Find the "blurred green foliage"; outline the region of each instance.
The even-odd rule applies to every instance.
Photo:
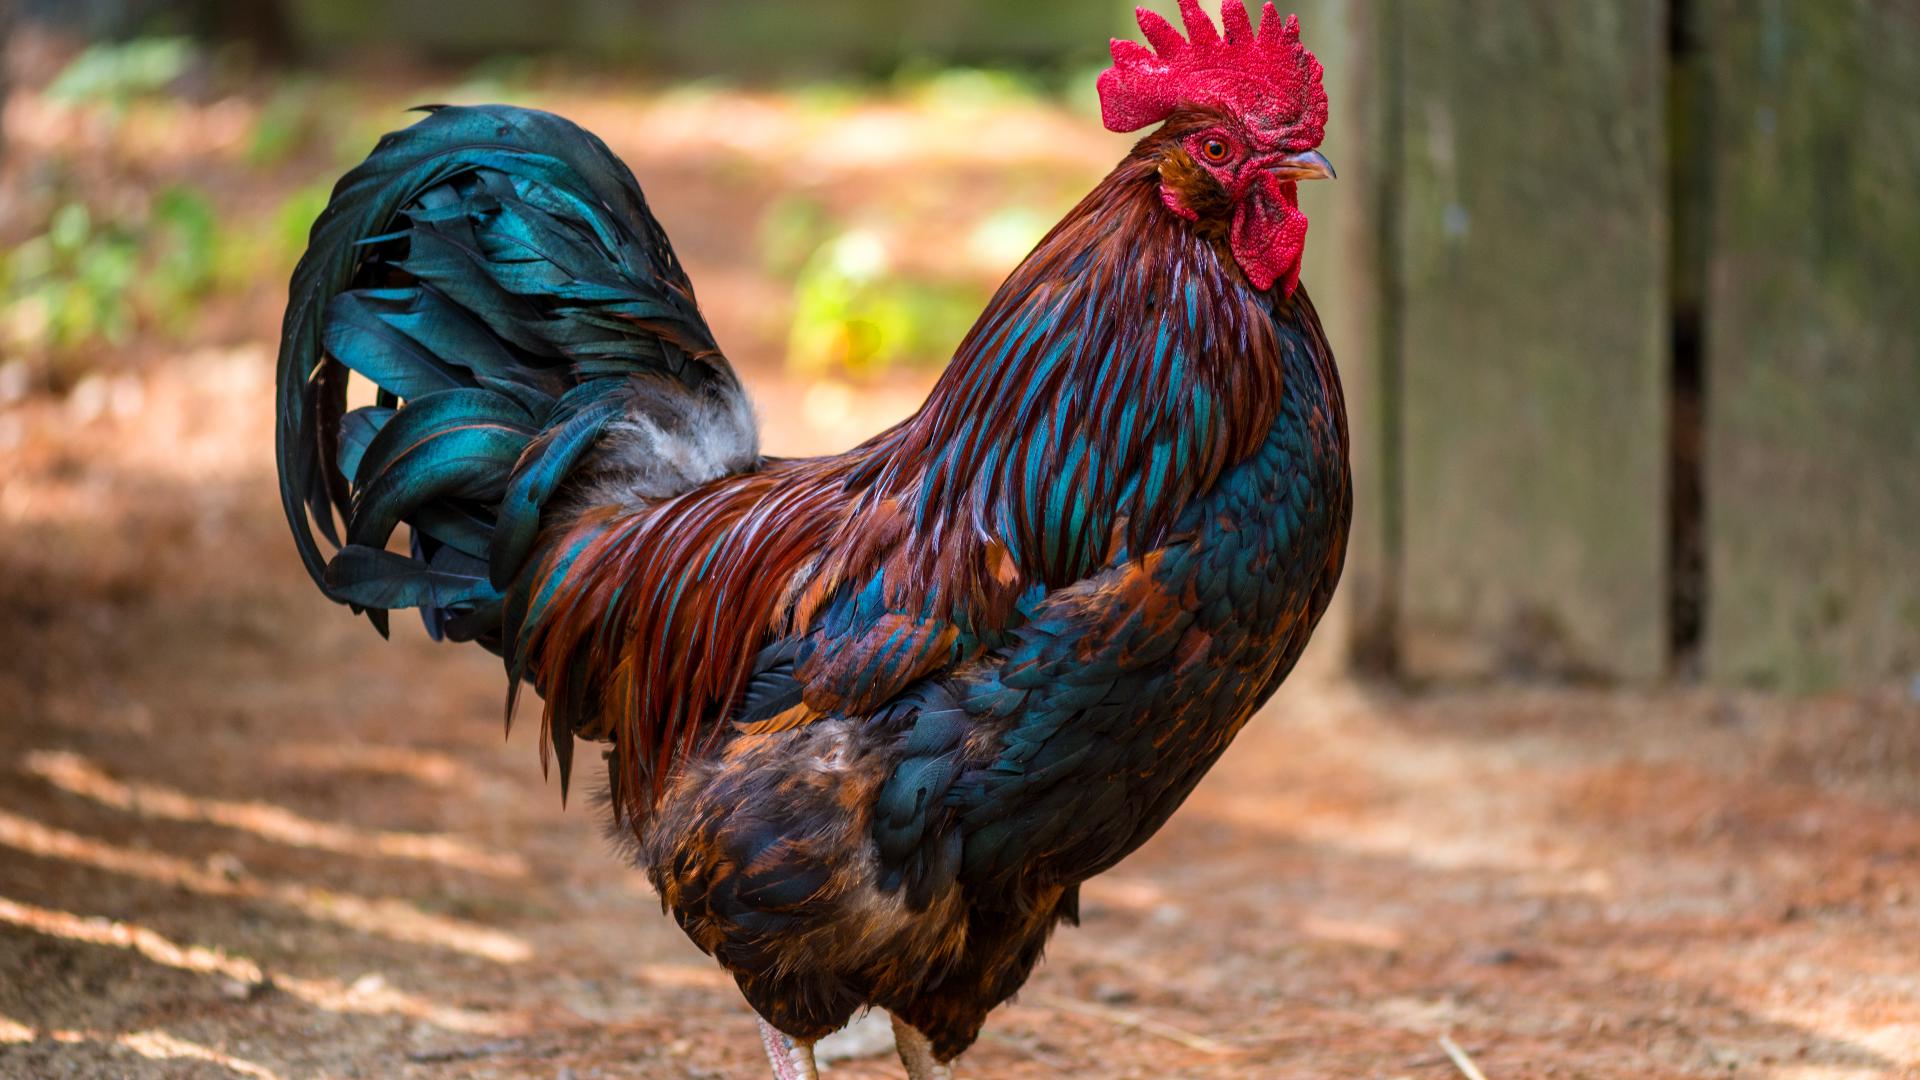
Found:
[[[757,245],[763,268],[774,277],[789,277],[799,272],[813,254],[838,231],[830,210],[817,200],[800,195],[787,195],[772,200],[761,218],[757,238]]]
[[[802,371],[816,373],[834,367],[856,374],[870,373],[899,362],[944,360],[980,312],[987,294],[976,284],[900,273],[895,269],[884,239],[872,230],[856,229],[838,234],[819,246],[800,268],[795,278],[793,312],[789,341],[789,362]]]
[[[856,375],[871,374],[897,364],[944,364],[985,306],[992,288],[980,269],[1011,267],[1032,248],[1054,218],[1025,206],[1002,207],[985,215],[970,228],[966,245],[945,273],[900,264],[888,233],[868,226],[837,227],[822,207],[795,198],[774,205],[762,225],[762,252],[771,272],[793,277],[793,307],[788,340],[788,364],[811,375],[833,370]],[[811,242],[811,247],[796,266],[789,261]]]
[[[129,41],[92,44],[64,69],[46,89],[48,99],[62,104],[105,104],[123,108],[135,99],[162,91],[186,73],[196,55],[194,45],[186,38],[140,38]]]
[[[920,106],[962,115],[994,108],[1031,103],[1048,95],[1049,91],[1043,80],[1032,74],[1003,68],[941,66],[921,58],[906,61],[891,79],[894,89],[903,99]]]
[[[882,79],[911,62],[933,68],[993,61],[1039,71],[1072,69],[1099,60],[1110,35],[1129,30],[1129,5],[1111,0],[1059,0],[1041,5],[1022,0],[972,0],[964,4],[904,4],[894,0],[650,0],[642,5],[621,0],[412,0],[400,5],[374,0],[287,0],[286,8],[295,37],[318,51],[349,51],[375,45],[400,46],[442,56],[476,57],[512,53],[562,53],[619,64],[632,73],[656,76],[723,74],[758,81],[787,81],[856,75]]]
[[[126,299],[138,261],[139,246],[124,229],[97,227],[88,209],[77,202],[60,206],[50,218],[46,232],[15,247],[6,258],[4,305],[10,345],[23,350],[38,342],[59,353],[98,338],[116,342],[124,339],[131,328]]]
[[[24,238],[0,253],[0,343],[9,359],[24,359],[51,385],[71,384],[138,333],[175,341],[192,336],[207,301],[223,294],[238,295],[291,268],[331,190],[332,175],[295,190],[276,205],[246,211],[230,207],[191,178],[152,185],[100,184],[80,160],[58,152],[25,173],[22,206],[31,208]],[[95,44],[82,51],[46,85],[42,97],[52,105],[74,109],[73,122],[82,131],[89,115],[119,129],[131,114],[177,123],[183,104],[169,93],[200,55],[189,39],[168,37]],[[343,168],[374,140],[313,76],[297,75],[272,87],[242,139],[237,158],[247,168],[264,171],[278,167],[317,143]],[[158,112],[133,114],[136,105]]]
[[[194,303],[214,287],[221,234],[211,198],[191,188],[177,186],[161,191],[154,201],[142,240],[151,263],[142,279],[144,307],[174,333],[185,331]]]
[[[77,138],[26,175],[25,219],[13,223],[22,240],[0,254],[0,341],[10,358],[24,358],[54,386],[70,384],[132,342],[191,340],[211,303],[260,302],[262,289],[290,270],[338,175],[363,157],[379,136],[411,119],[399,107],[417,101],[507,100],[533,105],[579,76],[578,66],[515,51],[435,72],[400,101],[382,95],[377,108],[355,84],[314,70],[252,68],[201,42],[169,35],[85,47],[40,93],[45,103],[68,111]],[[776,196],[761,218],[752,250],[767,278],[791,286],[790,322],[767,327],[797,369],[869,374],[897,364],[943,364],[983,307],[992,286],[1058,215],[1048,174],[1022,177],[994,196],[974,191],[953,227],[963,242],[933,259],[907,226],[945,198],[923,187],[882,185],[857,205],[837,208],[807,195]],[[927,123],[962,130],[1004,110],[1046,106],[1058,89],[1046,71],[956,66],[933,49],[890,58],[888,72],[838,68],[830,77],[787,83],[778,96],[805,121],[828,126],[877,103],[907,107]],[[104,177],[89,159],[103,133],[119,153],[152,154],[155,134],[172,126],[220,141],[218,157],[204,163],[145,157],[142,166],[113,161]],[[665,83],[642,71],[651,109],[697,108],[755,76],[715,64],[703,79]],[[752,197],[764,179],[764,164],[752,149],[719,147],[703,160],[714,182]],[[682,11],[662,24],[668,34],[704,25],[705,16]],[[155,179],[127,184],[129,167],[157,169]],[[230,137],[204,125],[232,124],[244,124]]]
[[[98,343],[121,344],[143,323],[170,334],[187,331],[199,303],[223,277],[223,233],[210,197],[191,188],[178,186],[161,190],[137,217],[99,217],[82,201],[63,202],[49,216],[45,231],[15,246],[0,262],[0,319],[11,353],[39,354],[55,366],[54,375],[69,374],[81,351]]]
[[[287,160],[314,137],[318,119],[313,100],[314,88],[311,78],[296,77],[274,89],[258,115],[247,143],[245,154],[249,164],[261,168],[271,168]]]

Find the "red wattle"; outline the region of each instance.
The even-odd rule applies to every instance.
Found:
[[[1298,286],[1308,223],[1297,204],[1297,185],[1293,182],[1282,182],[1263,172],[1255,188],[1239,201],[1231,226],[1230,240],[1234,258],[1250,282],[1258,290],[1265,291],[1280,281],[1287,296]]]

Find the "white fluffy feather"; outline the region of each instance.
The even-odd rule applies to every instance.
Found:
[[[671,497],[725,475],[751,468],[758,460],[758,423],[750,402],[737,386],[717,395],[690,395],[678,401],[684,410],[668,419],[637,411],[611,425],[603,437],[595,463],[595,476],[586,493],[586,504],[617,504],[632,508]]]

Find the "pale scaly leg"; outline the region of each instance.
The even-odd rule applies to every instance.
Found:
[[[765,1019],[758,1019],[760,1034],[774,1074],[774,1080],[818,1080],[812,1041],[802,1042],[794,1039],[770,1025]]]
[[[898,1054],[907,1071],[910,1080],[953,1080],[954,1073],[951,1062],[941,1062],[936,1059],[929,1039],[918,1030],[895,1015],[890,1014],[892,1021]]]

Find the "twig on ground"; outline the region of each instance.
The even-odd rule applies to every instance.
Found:
[[[1224,1056],[1240,1053],[1238,1048],[1151,1018],[1136,1012],[1080,1000],[1044,994],[1033,999],[1037,1004],[1102,1020],[1157,1036],[1206,1054]]]
[[[1449,1036],[1449,1035],[1443,1034],[1438,1037],[1438,1043],[1461,1074],[1469,1080],[1487,1080],[1487,1078],[1468,1054]]]
[[[410,1062],[431,1064],[464,1061],[510,1052],[521,1047],[523,1041],[518,1039],[504,1039],[471,1046],[416,1050],[405,1055]]]

